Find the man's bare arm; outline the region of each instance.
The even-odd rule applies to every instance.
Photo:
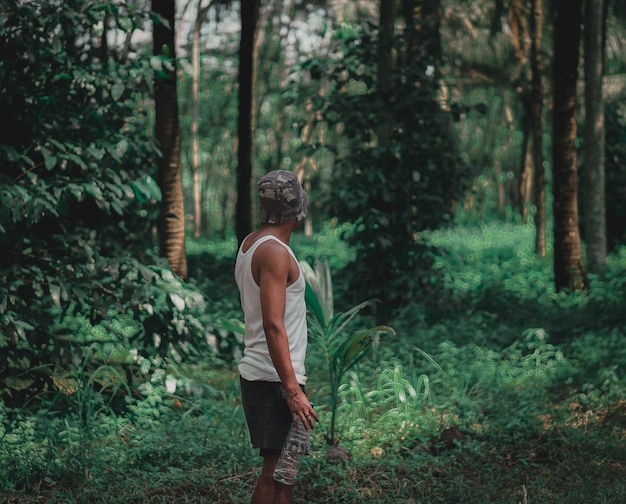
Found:
[[[317,415],[311,406],[306,396],[301,390],[297,381],[290,354],[288,338],[284,324],[286,293],[292,261],[291,255],[282,245],[269,242],[262,245],[255,254],[255,268],[258,273],[263,324],[270,356],[284,387],[294,422],[297,416],[301,417],[304,425],[314,429],[314,420],[318,420]],[[309,416],[313,416],[313,420],[309,420]]]

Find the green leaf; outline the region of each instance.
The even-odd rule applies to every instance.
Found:
[[[121,159],[117,151],[117,145],[115,144],[106,143],[105,146],[106,151],[107,151],[112,158],[116,161],[121,162]]]
[[[216,326],[221,327],[236,334],[245,335],[245,326],[243,322],[239,320],[235,319],[227,319],[222,317],[218,319]]]
[[[124,32],[130,32],[133,28],[132,20],[128,17],[122,16],[116,16],[116,22],[119,29]]]
[[[122,139],[116,144],[115,149],[117,155],[120,160],[124,155],[125,155],[128,150],[128,146],[129,146],[128,142],[126,139]]]
[[[150,371],[151,363],[149,360],[150,359],[145,359],[141,362],[140,366],[140,370],[141,374],[145,375]]]
[[[111,96],[115,101],[119,100],[122,96],[125,90],[125,86],[123,82],[122,81],[118,81],[112,86],[111,91]]]
[[[367,352],[370,348],[373,334],[372,334],[367,331],[358,333],[344,343],[339,354],[342,358],[344,370],[347,370],[354,366]]]
[[[44,157],[44,162],[45,166],[48,171],[52,170],[56,165],[58,160],[56,156],[50,156],[45,158]]]
[[[172,303],[176,308],[180,312],[184,311],[185,307],[185,302],[183,298],[177,294],[172,292],[171,291],[168,295],[169,298]]]
[[[161,278],[167,282],[173,282],[176,280],[175,279],[174,275],[170,269],[165,268],[161,270]]]
[[[365,307],[377,301],[375,300],[367,300],[351,308],[345,312],[338,314],[331,319],[331,324],[334,332],[339,332],[343,331],[347,324]]]
[[[160,71],[161,70],[163,66],[162,62],[162,58],[158,56],[152,56],[149,61],[150,61],[150,65],[152,69],[156,71]]]
[[[162,193],[158,184],[152,177],[146,176],[144,180],[146,188],[147,188],[150,199],[157,201],[160,201],[162,197]]]
[[[142,183],[134,181],[129,184],[132,189],[133,193],[135,197],[139,202],[143,204],[147,201],[147,199],[145,195],[145,192],[141,190],[140,184]]]
[[[91,183],[87,183],[83,184],[83,187],[86,193],[92,196],[95,200],[100,200],[104,199],[101,189],[93,182],[89,182]]]
[[[20,159],[20,155],[16,150],[15,148],[7,146],[2,146],[2,148],[6,151],[7,159],[11,162],[16,162]]]
[[[185,319],[180,318],[182,319],[179,319],[174,322],[174,326],[176,330],[178,335],[182,335],[184,333],[185,325]]]
[[[41,145],[40,150],[44,158],[44,164],[46,168],[49,171],[53,169],[57,162],[57,158],[50,150],[43,146],[42,147]]]
[[[115,349],[115,345],[111,342],[105,342],[103,346],[103,353],[108,357],[110,357]]]
[[[105,187],[108,191],[112,192],[115,197],[119,199],[123,197],[124,193],[122,189],[119,185],[117,185],[110,183],[106,183],[105,181]]]
[[[308,282],[305,289],[305,300],[307,308],[320,322],[324,321],[324,311],[322,307],[319,299],[317,295],[314,290]]]
[[[95,147],[96,146],[91,146],[87,148],[87,152],[93,157],[97,160],[100,161],[104,156],[104,154],[103,149]]]
[[[124,215],[124,211],[122,207],[118,202],[114,201],[111,202],[111,207],[118,215],[122,216]]]
[[[66,145],[52,138],[51,138],[47,141],[50,143],[55,146],[56,146],[59,151],[64,153],[68,150]]]
[[[171,30],[170,26],[169,21],[164,17],[150,10],[149,15],[149,16],[152,22],[156,24],[161,24],[167,28]]]
[[[328,324],[334,313],[334,307],[332,283],[330,269],[326,261],[320,261],[316,262],[314,270],[306,261],[300,261],[300,267],[307,284],[307,290],[305,294],[306,300],[311,303],[311,308],[313,312],[324,325]]]
[[[86,170],[88,168],[86,164],[78,155],[70,153],[66,154],[65,153],[62,157],[72,161],[77,164],[81,168]]]
[[[50,294],[52,298],[54,303],[57,307],[61,307],[61,286],[59,285],[50,284],[49,287]]]
[[[85,191],[84,187],[72,183],[67,186],[67,187],[71,193],[76,199],[79,202],[84,200],[85,192]]]

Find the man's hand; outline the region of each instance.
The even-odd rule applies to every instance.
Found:
[[[295,427],[298,416],[307,430],[315,430],[315,423],[319,421],[319,417],[313,408],[310,402],[304,392],[300,391],[297,394],[287,399],[288,405],[292,415],[292,420]]]

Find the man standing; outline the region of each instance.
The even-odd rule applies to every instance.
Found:
[[[307,343],[306,307],[304,298],[305,280],[289,243],[292,232],[299,228],[308,211],[308,197],[295,174],[291,172],[275,170],[262,177],[257,183],[260,227],[244,239],[237,254],[235,276],[239,289],[245,324],[244,355],[239,364],[243,405],[253,446],[258,447],[263,458],[262,472],[252,496],[252,504],[292,504],[292,487],[278,483],[273,478],[273,472],[290,427],[299,417],[307,429],[314,429],[318,417],[304,391],[307,378],[304,365]]]

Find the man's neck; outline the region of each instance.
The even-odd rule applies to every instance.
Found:
[[[285,243],[285,244],[289,245],[290,238],[293,230],[293,224],[274,224],[262,223],[258,230],[259,235],[272,235]]]

